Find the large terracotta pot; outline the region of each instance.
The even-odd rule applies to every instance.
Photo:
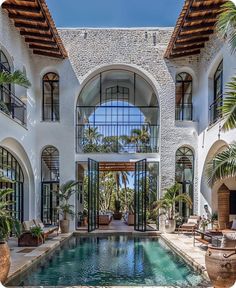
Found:
[[[225,288],[232,287],[236,280],[236,248],[225,248],[215,247],[209,246],[205,256],[206,266],[207,272],[211,281],[215,288]]]
[[[7,243],[0,243],[0,282],[4,283],[6,281],[10,268],[10,251],[8,246]]]
[[[169,220],[169,219],[165,221],[165,232],[168,233],[173,233],[175,231],[176,227],[176,221],[174,220]]]
[[[68,220],[60,220],[60,225],[61,233],[68,233],[69,231],[69,227],[70,221]]]

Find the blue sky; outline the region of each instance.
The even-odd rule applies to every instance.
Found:
[[[174,26],[184,2],[184,0],[47,0],[47,3],[51,12],[57,27],[154,27],[165,27]]]

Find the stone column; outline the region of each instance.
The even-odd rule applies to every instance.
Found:
[[[218,193],[218,216],[219,228],[221,229],[225,229],[228,227],[229,221],[230,205],[229,200],[230,202],[230,191],[226,185],[224,184],[219,188]]]

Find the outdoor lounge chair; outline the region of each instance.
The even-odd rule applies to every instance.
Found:
[[[57,226],[53,226],[45,227],[41,220],[37,219],[35,220],[24,221],[22,224],[24,233],[25,232],[29,232],[32,227],[36,226],[40,227],[43,231],[43,236],[45,240],[48,236],[50,234],[56,231],[58,236],[58,231],[59,227]]]
[[[182,224],[178,229],[178,233],[181,232],[191,232],[193,234],[195,230],[199,227],[200,217],[201,216],[195,216],[193,215],[189,217],[187,223]]]
[[[55,226],[53,225],[47,226],[45,227],[43,223],[40,219],[35,219],[37,220],[33,220],[35,225],[39,227],[43,230],[44,238],[45,239],[51,234],[56,231],[57,231],[57,236],[59,231],[59,226]]]

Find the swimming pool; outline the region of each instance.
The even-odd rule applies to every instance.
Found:
[[[189,287],[194,287],[204,284],[205,280],[172,251],[169,249],[161,239],[154,237],[109,236],[91,236],[87,237],[77,236],[73,236],[59,248],[54,251],[51,255],[14,280],[7,284],[10,286],[56,286],[75,285],[98,286],[110,285],[114,286],[145,285],[172,286]]]

